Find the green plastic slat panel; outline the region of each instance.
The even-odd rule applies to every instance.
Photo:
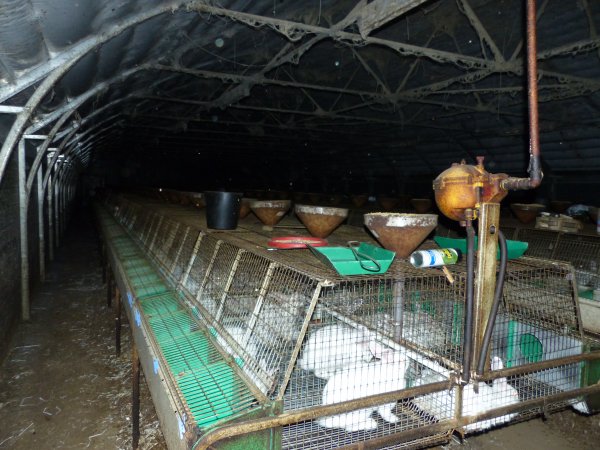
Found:
[[[178,337],[186,335],[195,330],[195,325],[190,318],[189,313],[182,311],[178,311],[167,315],[148,317],[148,321],[155,335],[157,341],[161,346],[163,342],[172,340]]]
[[[230,416],[236,412],[234,408],[240,404],[240,389],[242,385],[231,368],[225,362],[219,361],[208,365],[204,368],[186,374],[178,380],[178,384],[199,427],[209,426],[219,420]]]
[[[204,335],[199,331],[190,334],[182,336],[170,342],[164,342],[161,346],[163,354],[170,367],[172,373],[178,376],[187,372],[202,368],[209,362],[211,349],[208,341]]]
[[[148,260],[138,246],[108,214],[99,214],[106,237],[112,246],[139,305],[139,310],[146,320],[168,368],[197,424],[201,428],[209,426],[236,413],[249,409],[256,404],[256,400],[243,382],[226,362],[222,360],[219,353],[191,316],[193,314],[198,315],[197,311],[185,309],[180,303],[176,293],[172,291],[156,269]]]
[[[140,298],[151,295],[156,295],[165,293],[170,290],[159,275],[155,273],[144,275],[139,275],[135,274],[130,277],[128,276],[135,297]]]
[[[143,299],[140,303],[144,312],[146,316],[151,316],[155,314],[163,314],[167,312],[175,312],[181,308],[178,302],[170,292],[169,294],[157,296],[158,297],[147,297]]]

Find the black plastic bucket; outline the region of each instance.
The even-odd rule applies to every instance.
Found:
[[[242,197],[243,193],[219,191],[204,191],[206,206],[206,217],[208,229],[232,230],[236,228],[238,222]]]

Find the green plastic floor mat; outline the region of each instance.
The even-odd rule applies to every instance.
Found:
[[[217,421],[230,416],[237,412],[242,405],[240,401],[241,394],[245,387],[241,381],[235,374],[232,368],[224,362],[215,362],[201,369],[187,373],[178,380],[178,384],[192,414],[199,427],[205,427],[211,425]]]
[[[137,270],[144,269],[149,268],[147,269],[152,269],[152,267],[146,259],[142,257],[131,257],[121,261],[121,264],[125,270]]]
[[[140,303],[144,312],[147,316],[151,316],[157,314],[161,315],[168,312],[174,312],[180,309],[181,307],[179,303],[173,294],[169,293],[165,295],[161,295],[154,297],[147,297],[143,299]]]
[[[189,312],[179,311],[176,312],[152,316],[148,316],[148,320],[157,340],[159,344],[173,340],[183,335],[188,334],[196,329],[196,325],[189,316]]]
[[[177,376],[195,370],[200,369],[206,366],[210,359],[211,347],[207,339],[200,331],[196,331],[187,335],[183,335],[171,341],[161,344],[163,354],[173,374]]]
[[[170,290],[159,275],[154,272],[150,274],[139,276],[138,275],[128,276],[132,289],[137,298],[142,298],[146,296],[160,294],[168,292]]]

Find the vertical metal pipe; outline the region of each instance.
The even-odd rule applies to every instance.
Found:
[[[29,273],[28,243],[27,222],[27,218],[28,196],[26,190],[26,177],[25,154],[25,142],[22,138],[18,144],[18,180],[19,202],[20,246],[21,300],[21,312],[22,320],[26,321],[30,320]]]
[[[468,220],[466,229],[467,233],[467,269],[466,292],[463,345],[463,382],[468,383],[470,379],[470,373],[472,352],[473,336],[474,284],[474,265],[475,267],[474,256],[475,251],[474,244],[474,231],[471,220]]]
[[[115,289],[115,342],[116,356],[120,356],[121,352],[121,294],[118,286],[116,284]]]
[[[537,35],[536,30],[537,26],[536,19],[536,0],[527,0],[527,60],[528,101],[529,115],[530,151],[533,156],[539,157],[540,153],[539,142],[538,88],[537,81]]]
[[[404,280],[402,279],[393,282],[392,288],[393,302],[394,338],[397,342],[402,338],[403,324],[404,295]]]
[[[39,241],[38,243],[39,251],[39,271],[40,281],[45,281],[45,240],[44,207],[43,176],[41,166],[37,173],[37,204],[38,226],[38,237]]]
[[[60,240],[59,239],[59,231],[60,227],[59,216],[59,211],[60,207],[59,200],[60,185],[59,180],[60,180],[59,176],[58,171],[55,171],[53,194],[54,196],[54,241],[55,248],[58,248]]]
[[[48,180],[47,196],[48,206],[48,244],[49,260],[52,261],[54,260],[54,207],[55,209],[53,198],[54,200],[54,179],[50,173]],[[49,168],[47,169],[50,171],[53,169]]]
[[[139,427],[140,405],[140,361],[137,349],[134,342],[132,352],[132,415],[131,419],[132,425],[132,447],[134,450],[138,449],[140,433]]]

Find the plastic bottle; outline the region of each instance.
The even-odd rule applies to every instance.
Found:
[[[449,248],[444,249],[424,250],[413,252],[410,256],[410,262],[413,266],[418,268],[425,267],[434,267],[455,264],[458,260],[459,256],[459,252],[457,249]]]

